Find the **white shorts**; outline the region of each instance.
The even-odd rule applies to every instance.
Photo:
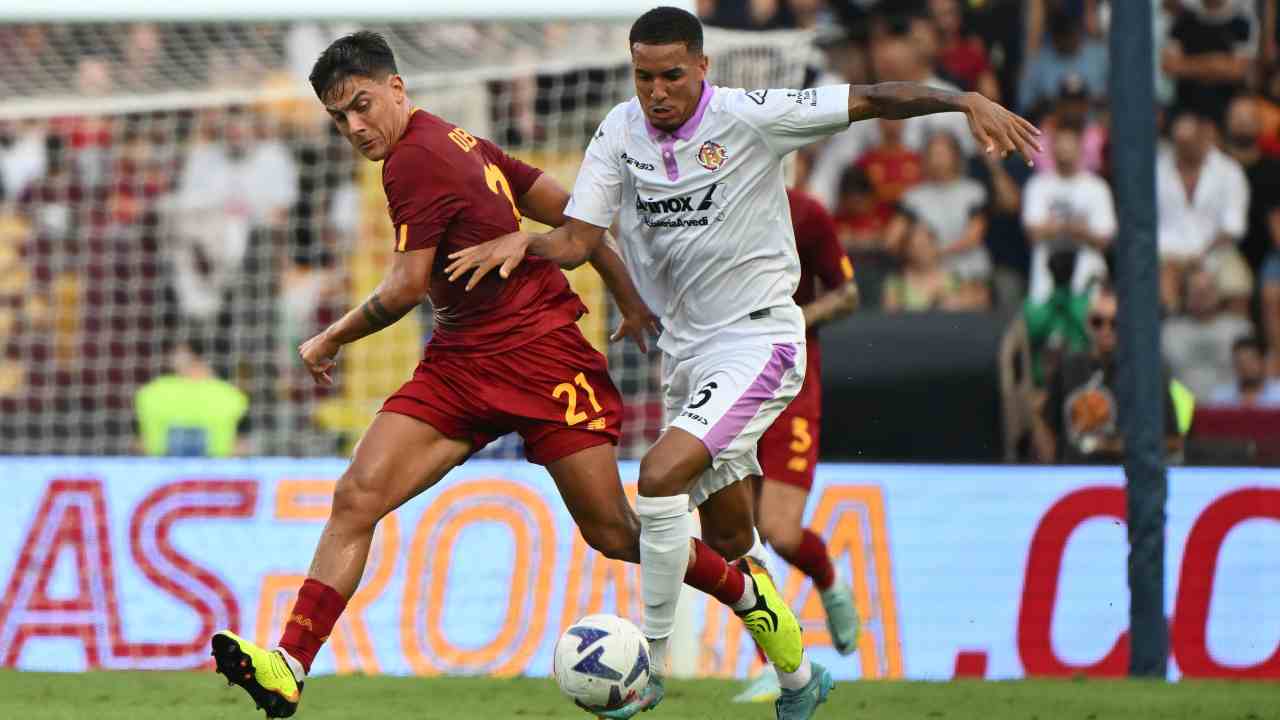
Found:
[[[665,424],[689,432],[704,443],[712,459],[712,466],[697,479],[689,493],[692,508],[700,505],[716,492],[734,483],[762,473],[756,454],[757,442],[802,388],[806,365],[806,347],[804,343],[781,343],[742,343],[683,359],[663,355],[663,369]]]

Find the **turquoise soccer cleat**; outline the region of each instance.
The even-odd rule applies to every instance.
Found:
[[[664,683],[661,677],[656,675],[651,675],[649,682],[637,698],[618,708],[606,711],[584,708],[598,717],[607,720],[628,720],[641,712],[646,712],[655,708],[663,699],[665,692]]]
[[[797,690],[790,690],[783,688],[775,706],[777,720],[810,720],[814,715],[818,705],[825,702],[835,682],[827,669],[818,663],[811,661],[812,677],[806,686]]]

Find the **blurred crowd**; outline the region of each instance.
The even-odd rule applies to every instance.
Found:
[[[860,123],[803,154],[797,182],[823,200],[834,213],[843,244],[854,260],[866,304],[888,311],[1019,311],[1026,320],[1036,356],[1035,380],[1047,389],[1066,354],[1097,348],[1090,300],[1112,282],[1118,227],[1110,176],[1107,37],[1111,7],[1107,0],[935,0],[876,2],[853,0],[703,0],[698,6],[706,20],[731,28],[816,28],[826,64],[814,72],[818,82],[918,81],[950,89],[976,90],[1018,111],[1042,128],[1044,152],[1030,169],[1020,158],[996,159],[977,152],[963,117],[954,115]],[[1151,0],[1158,108],[1157,211],[1164,354],[1171,375],[1199,404],[1278,405],[1280,385],[1280,70],[1275,0]]]
[[[217,101],[172,110],[81,115],[56,110],[0,121],[0,411],[0,444],[30,452],[129,452],[139,449],[137,391],[161,376],[217,376],[246,392],[247,453],[334,452],[332,439],[312,436],[311,408],[325,396],[306,381],[292,348],[345,306],[349,278],[344,261],[360,222],[361,190],[352,153],[310,103]],[[1109,174],[1107,0],[698,0],[707,24],[738,30],[810,29],[816,41],[806,84],[908,80],[981,92],[1021,112],[1044,130],[1044,150],[1032,169],[1016,157],[1001,160],[978,152],[962,115],[860,123],[799,155],[795,182],[826,203],[855,266],[866,309],[885,312],[995,312],[1024,317],[1034,352],[1038,409],[1050,403],[1069,354],[1096,351],[1100,336],[1119,237]],[[1201,404],[1280,405],[1280,81],[1275,0],[1153,0],[1159,136],[1157,191],[1165,356],[1171,376]],[[296,24],[214,26],[142,23],[127,25],[0,25],[0,98],[57,99],[295,84],[336,29]],[[631,92],[625,66],[549,73],[522,70],[461,99],[460,107],[478,106],[492,138],[520,150],[573,136],[559,147],[578,148],[608,106]],[[496,40],[497,24],[417,23],[393,31],[393,42],[424,69],[477,58],[458,49]],[[547,24],[512,46],[594,47],[614,40]]]

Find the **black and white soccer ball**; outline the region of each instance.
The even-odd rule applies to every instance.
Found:
[[[594,614],[582,618],[566,629],[556,644],[553,656],[553,674],[561,691],[583,708],[589,710],[609,710],[620,706],[637,696],[648,685],[650,673],[648,641],[636,626],[626,619],[611,614]]]

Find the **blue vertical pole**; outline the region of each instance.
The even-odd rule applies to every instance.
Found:
[[[1147,0],[1125,0],[1111,4],[1110,55],[1110,83],[1112,175],[1119,221],[1117,244],[1116,282],[1119,299],[1119,418],[1124,438],[1129,543],[1128,576],[1130,591],[1130,676],[1167,677],[1168,631],[1164,607],[1165,509],[1168,489],[1164,459],[1164,402],[1168,402],[1160,353],[1159,267],[1156,247],[1155,154],[1156,133],[1153,66],[1152,3]]]

